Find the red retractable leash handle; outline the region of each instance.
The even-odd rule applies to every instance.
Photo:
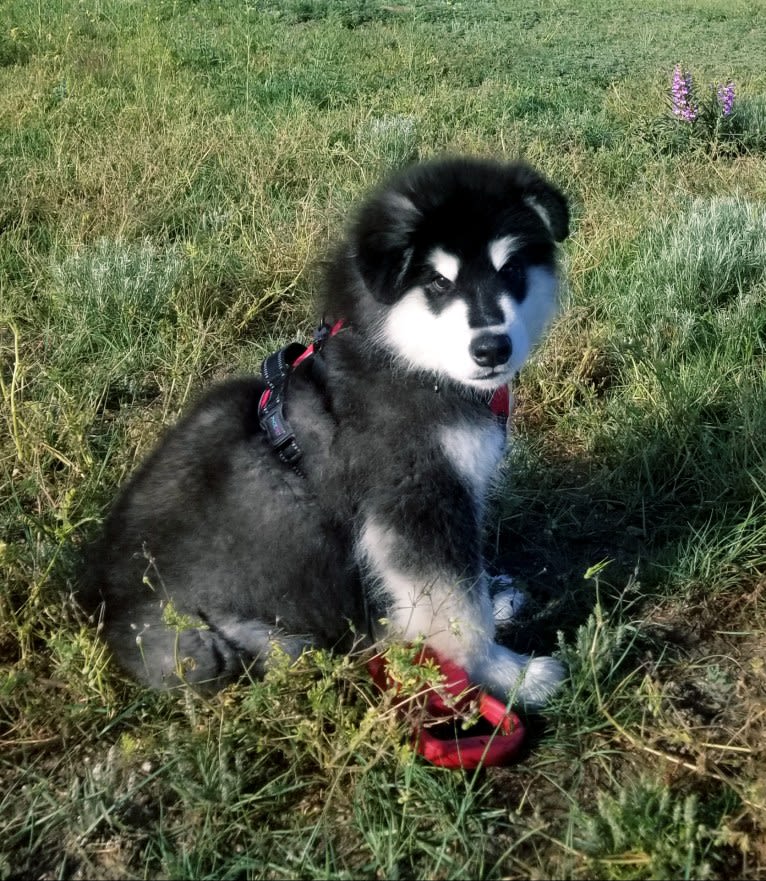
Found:
[[[415,750],[432,764],[443,767],[470,770],[480,766],[495,766],[507,764],[519,750],[525,735],[525,730],[518,716],[498,700],[470,683],[466,671],[456,664],[425,648],[415,651],[412,662],[422,665],[432,660],[444,678],[444,682],[427,688],[420,695],[402,702],[402,708],[416,701],[419,708],[422,704],[422,719],[413,725],[412,739]],[[386,658],[381,654],[368,661],[368,669],[376,685],[382,690],[400,689],[389,673]],[[457,723],[461,717],[477,710],[483,730],[479,733],[459,734]],[[445,736],[440,736],[439,728],[446,731]],[[447,703],[441,695],[449,696]]]

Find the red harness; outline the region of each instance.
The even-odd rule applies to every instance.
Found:
[[[489,406],[492,412],[504,426],[507,422],[510,415],[510,393],[507,385],[502,385],[495,390],[490,400]]]
[[[293,368],[297,367],[303,361],[317,353],[324,344],[327,338],[334,336],[345,326],[345,319],[339,319],[331,326],[327,325],[323,323],[316,333],[313,341],[297,359],[293,363]]]

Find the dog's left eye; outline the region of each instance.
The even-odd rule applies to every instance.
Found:
[[[430,289],[435,293],[440,294],[448,293],[453,287],[453,283],[449,279],[439,273],[432,280],[429,285]]]

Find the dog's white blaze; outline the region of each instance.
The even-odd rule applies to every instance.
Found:
[[[468,311],[465,302],[457,298],[438,314],[430,311],[423,288],[417,287],[409,291],[387,314],[382,331],[383,338],[387,345],[407,361],[410,366],[416,369],[425,369],[464,379],[476,370],[468,351],[473,334],[468,325]]]
[[[490,482],[496,471],[504,450],[504,433],[499,426],[479,427],[465,425],[445,427],[441,430],[440,437],[441,445],[448,458],[461,476],[467,481],[477,502],[482,503]]]
[[[549,233],[553,234],[553,227],[550,214],[534,196],[526,196],[524,199],[525,204],[533,210],[541,219],[549,232]]]
[[[460,261],[458,257],[442,249],[437,247],[430,254],[428,259],[435,271],[452,282],[456,281],[460,268]]]
[[[496,324],[483,326],[473,331],[473,335],[477,336],[487,332],[500,334],[509,332],[512,327],[517,315],[517,304],[509,294],[501,294],[498,300],[500,306],[503,314],[503,322]]]
[[[509,235],[494,240],[489,244],[488,251],[491,262],[497,272],[504,266],[511,254],[515,251],[520,240],[517,236]]]

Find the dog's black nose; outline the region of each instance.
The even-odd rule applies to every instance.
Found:
[[[512,350],[510,338],[505,334],[482,333],[472,340],[470,347],[470,353],[474,361],[482,367],[493,367],[504,364],[509,360]]]

